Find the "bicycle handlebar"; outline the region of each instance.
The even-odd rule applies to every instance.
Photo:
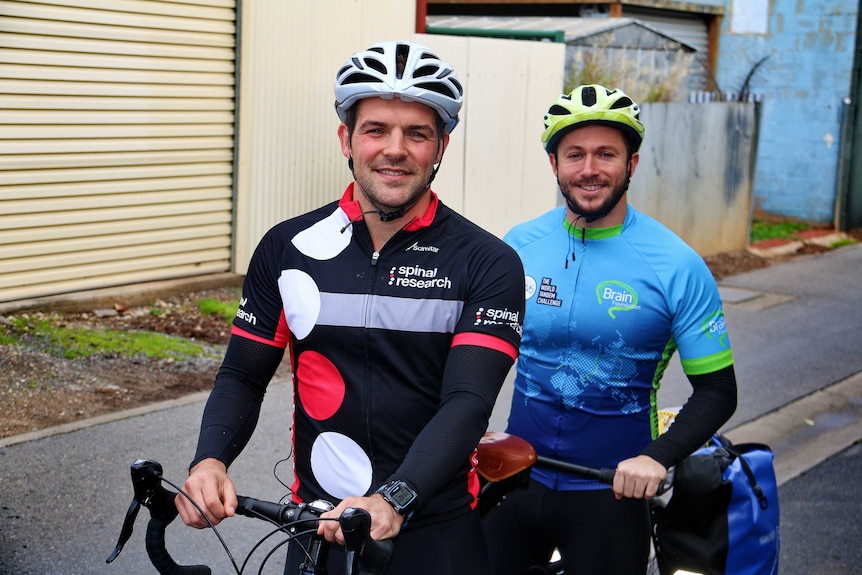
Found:
[[[142,505],[150,510],[151,517],[147,525],[145,541],[148,556],[160,575],[211,575],[211,569],[205,565],[178,565],[167,550],[165,540],[165,529],[179,515],[174,502],[178,494],[167,490],[162,484],[162,466],[157,462],[150,460],[137,460],[130,466],[135,496],[127,512],[117,545],[105,562],[110,563],[119,555],[132,533],[134,521]],[[376,541],[370,535],[371,517],[365,509],[349,508],[338,518],[344,534],[348,565],[347,573],[355,575],[379,575],[383,573],[391,557],[393,544],[391,540]],[[321,514],[334,508],[331,503],[321,500],[310,503],[275,503],[237,495],[238,505],[237,514],[269,521],[281,528],[302,524],[315,531]]]
[[[613,484],[615,469],[588,467],[538,455],[532,445],[521,437],[501,432],[486,432],[478,445],[479,458],[478,473],[489,482],[500,482],[521,474],[534,465],[554,470],[577,474],[609,485]],[[668,478],[659,484],[657,494],[666,493],[672,486],[672,473],[669,472]]]
[[[542,455],[536,455],[536,465],[550,469],[578,474],[585,477],[597,480],[608,485],[612,485],[614,480],[615,473],[615,469],[607,468],[596,468],[583,466],[541,456]],[[656,494],[660,495],[669,490],[672,486],[672,475],[669,475],[669,479],[662,480],[659,484]]]

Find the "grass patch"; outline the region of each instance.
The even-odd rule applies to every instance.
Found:
[[[152,332],[72,329],[53,325],[50,321],[19,317],[12,321],[11,331],[18,339],[26,335],[44,342],[49,353],[69,359],[87,358],[93,355],[109,356],[142,356],[159,359],[185,359],[206,354],[204,347],[185,339]]]
[[[5,326],[0,327],[0,344],[6,345],[11,344],[15,344],[19,340],[15,336],[11,334]]]
[[[219,315],[229,324],[236,315],[239,305],[239,299],[226,303],[217,299],[209,298],[205,298],[197,301],[197,306],[200,312],[205,315]]]
[[[846,238],[848,239],[843,239],[835,242],[830,245],[830,248],[836,248],[857,243],[858,243],[856,239],[850,238]]]
[[[810,229],[810,225],[800,222],[793,222],[789,221],[776,223],[768,223],[761,220],[753,219],[750,237],[750,242],[756,242],[771,239],[796,239],[798,232]]]

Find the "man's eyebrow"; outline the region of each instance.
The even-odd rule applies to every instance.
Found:
[[[428,124],[417,124],[406,127],[409,130],[420,130],[433,132],[434,131],[434,127],[432,125]]]
[[[360,129],[366,129],[370,127],[386,127],[390,125],[388,122],[382,120],[366,119],[357,127]],[[405,130],[412,131],[421,131],[434,132],[434,126],[426,123],[416,124],[407,126]]]
[[[567,146],[561,147],[560,149],[567,152],[576,151],[581,151],[594,150],[600,152],[610,151],[615,152],[619,152],[622,150],[614,144],[601,144],[597,146],[591,147],[586,146],[578,144],[570,144]]]
[[[373,127],[381,127],[386,126],[386,122],[381,121],[377,120],[373,120],[369,119],[370,120],[365,120],[357,127],[361,128],[365,128],[370,126]]]

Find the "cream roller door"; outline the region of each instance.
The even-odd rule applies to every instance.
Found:
[[[119,285],[229,271],[231,255],[233,194],[234,103],[236,19],[234,0],[186,0],[182,2],[135,0],[67,0],[28,2],[0,1],[0,302]]]

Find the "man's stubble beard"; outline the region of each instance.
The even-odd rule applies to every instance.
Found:
[[[577,202],[575,193],[567,194],[566,190],[576,188],[578,184],[573,184],[564,188],[558,177],[557,182],[562,195],[570,211],[579,216],[589,223],[603,218],[611,212],[621,200],[629,188],[630,181],[630,177],[627,173],[625,180],[615,188],[612,194],[602,201],[599,206],[591,210]]]

